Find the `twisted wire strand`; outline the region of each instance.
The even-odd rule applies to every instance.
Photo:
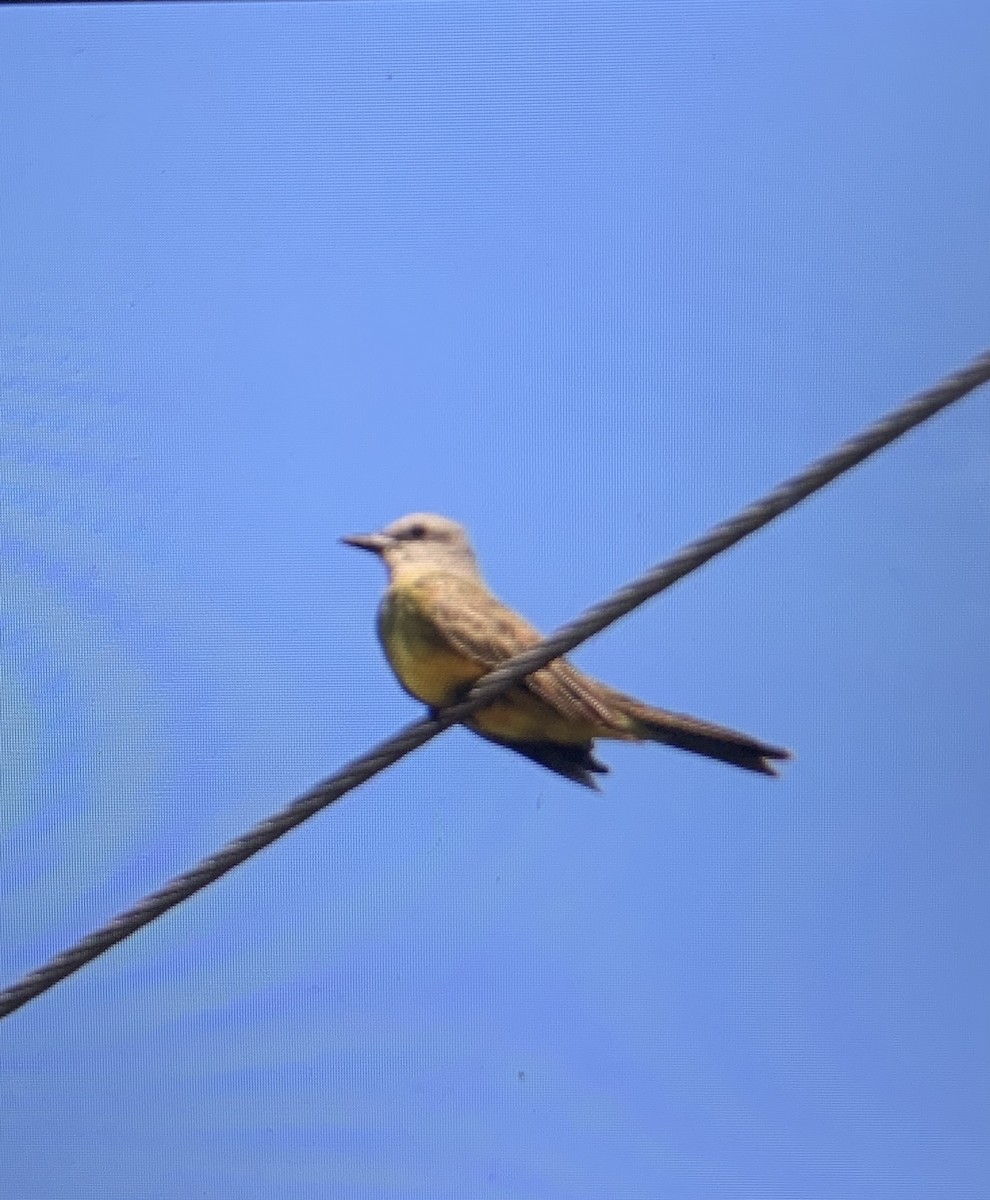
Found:
[[[306,820],[454,724],[483,707],[526,676],[564,654],[793,507],[899,437],[990,380],[990,351],[905,403],[728,520],[721,523],[636,580],[524,652],[512,658],[474,685],[463,701],[410,724],[372,750],[356,758],[278,812],[149,895],[0,993],[0,1020],[215,881]]]

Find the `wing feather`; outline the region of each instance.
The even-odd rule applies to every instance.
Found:
[[[415,585],[420,601],[420,610],[434,627],[438,636],[454,650],[491,670],[541,640],[541,634],[523,617],[498,600],[480,581],[447,573],[425,575]],[[523,685],[564,717],[624,732],[629,728],[620,715],[598,690],[595,683],[562,658],[528,677]]]

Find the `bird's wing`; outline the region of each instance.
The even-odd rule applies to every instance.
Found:
[[[497,599],[481,582],[453,574],[435,573],[424,577],[416,583],[420,610],[435,628],[437,633],[454,651],[491,670],[541,640],[539,632],[524,618]],[[524,686],[563,716],[595,726],[601,726],[621,732],[628,728],[621,714],[611,706],[594,681],[580,672],[564,659],[557,659],[546,667],[527,677]]]

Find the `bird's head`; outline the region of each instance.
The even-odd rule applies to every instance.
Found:
[[[340,539],[343,543],[375,553],[382,558],[391,576],[400,571],[440,570],[476,576],[478,572],[476,560],[464,527],[451,519],[436,514],[413,513],[396,520],[377,533],[348,535]]]

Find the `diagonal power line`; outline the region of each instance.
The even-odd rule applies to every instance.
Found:
[[[200,862],[0,993],[0,1019],[11,1013],[216,880],[330,804],[492,700],[526,676],[564,654],[776,518],[905,433],[990,380],[990,351],[910,400],[728,520],[722,522],[670,558],[523,653],[516,656],[475,684],[462,702],[413,723],[317,785],[280,811]]]

